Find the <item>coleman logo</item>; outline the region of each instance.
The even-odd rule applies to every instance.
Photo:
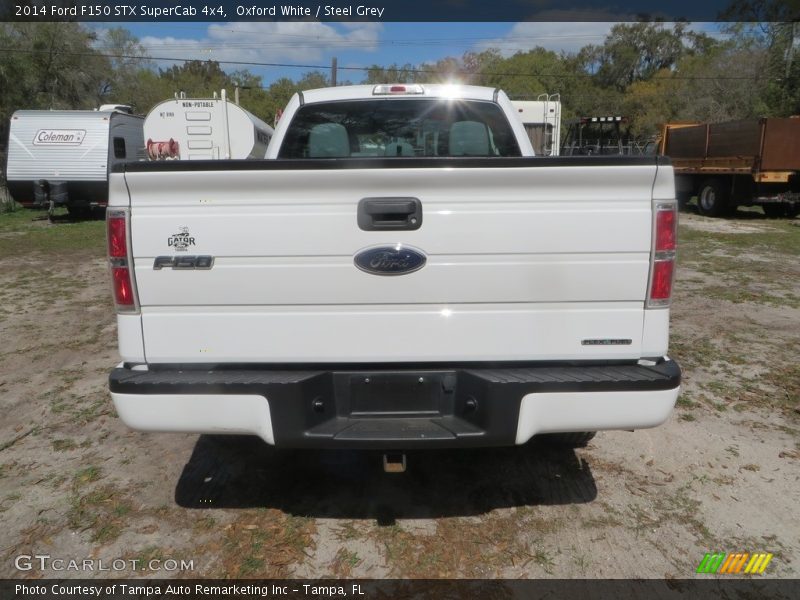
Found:
[[[168,239],[168,246],[179,252],[185,252],[191,246],[195,246],[195,238],[190,235],[188,227],[179,227],[179,232],[171,235]]]
[[[354,260],[355,266],[365,272],[377,275],[401,275],[411,273],[422,268],[426,262],[425,254],[416,249],[399,244],[395,246],[383,246],[365,249],[356,254]]]
[[[60,145],[79,146],[83,141],[86,134],[86,130],[70,129],[43,129],[36,132],[33,142],[34,145]]]

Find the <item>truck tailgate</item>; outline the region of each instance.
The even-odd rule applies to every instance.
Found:
[[[131,206],[131,238],[147,362],[159,363],[254,363],[489,361],[640,358],[652,231],[651,214],[658,165],[656,160],[533,159],[476,159],[456,161],[394,161],[393,165],[333,160],[200,162],[169,165],[130,165],[123,175],[129,198],[111,197],[115,206]],[[357,206],[363,198],[417,198],[422,206],[422,225],[414,231],[363,231],[357,221]],[[427,264],[416,272],[389,277],[364,272],[354,265],[354,256],[366,247],[407,244],[427,255]],[[213,256],[212,269],[153,269],[156,256]]]

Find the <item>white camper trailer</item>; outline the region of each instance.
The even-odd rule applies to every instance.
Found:
[[[560,140],[561,106],[559,94],[542,94],[534,101],[512,101],[512,105],[517,109],[517,113],[524,126],[537,155],[558,156],[560,152]]]
[[[16,201],[26,207],[50,207],[64,205],[73,213],[87,211],[93,206],[106,206],[108,191],[108,173],[114,164],[135,158],[144,149],[143,128],[143,117],[130,114],[130,107],[119,105],[104,105],[96,110],[20,110],[13,113],[10,124],[6,175],[9,192]]]
[[[273,134],[273,128],[246,110],[228,100],[223,89],[220,97],[206,98],[187,98],[182,95],[160,103],[153,107],[145,119],[144,128],[148,158],[155,160],[164,159],[231,159],[264,158],[266,148]]]

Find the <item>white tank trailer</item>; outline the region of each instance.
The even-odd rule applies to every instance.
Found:
[[[182,94],[154,106],[145,118],[144,131],[148,158],[152,160],[177,159],[187,160],[210,159],[235,159],[264,158],[266,148],[273,134],[273,128],[251,113],[234,103],[228,101],[225,90],[219,96],[215,93],[213,98],[187,98]]]

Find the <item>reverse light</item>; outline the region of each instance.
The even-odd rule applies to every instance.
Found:
[[[650,261],[650,275],[646,308],[659,308],[668,307],[671,300],[677,242],[677,202],[658,202],[654,205],[653,228],[653,238]]]
[[[112,267],[112,274],[114,298],[116,304],[122,306],[134,306],[133,292],[128,267]]]
[[[665,301],[669,301],[671,297],[672,285],[674,266],[674,260],[660,260],[654,262],[650,295],[650,300]]]
[[[118,313],[138,311],[138,300],[131,271],[132,259],[131,255],[129,222],[127,209],[109,209],[107,211],[107,235],[108,255],[111,274],[113,297],[116,309]]]

